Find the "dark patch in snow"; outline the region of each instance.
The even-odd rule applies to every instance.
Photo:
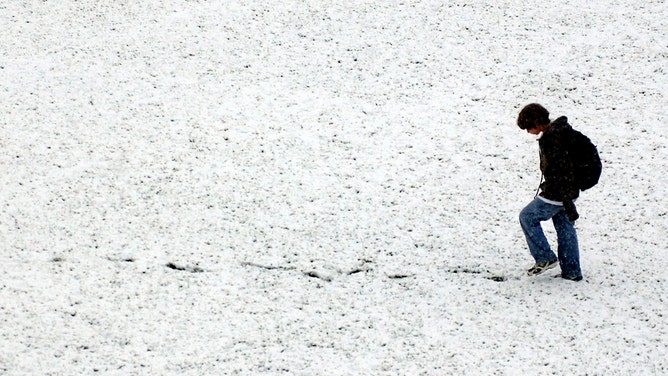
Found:
[[[392,275],[388,275],[388,278],[393,279],[403,279],[407,278],[412,277],[412,275],[404,274],[394,274]]]
[[[296,268],[292,267],[278,266],[267,265],[263,265],[250,262],[242,262],[241,265],[244,266],[248,266],[255,267],[268,270],[293,270]]]
[[[495,275],[490,276],[484,277],[486,278],[493,281],[498,282],[504,282],[508,280],[509,279],[505,276]]]
[[[352,270],[348,272],[347,271],[347,275],[353,275],[359,273],[365,272],[369,270],[368,269],[364,269],[358,268],[353,270]]]
[[[272,271],[274,270],[285,271],[293,271],[298,268],[293,267],[281,266],[265,265],[249,262],[241,262],[242,266],[249,266]],[[349,275],[348,276],[373,270],[365,265],[372,261],[364,260],[363,264],[358,267],[351,269],[353,270],[345,271],[339,270],[331,274]],[[325,281],[330,282],[333,280],[333,276],[326,273],[319,272],[314,270],[307,271],[302,271],[302,274],[309,277],[321,279]]]
[[[193,273],[200,273],[204,271],[203,269],[196,266],[197,267],[189,267],[177,265],[171,262],[165,265],[167,268],[179,271],[185,271]]]
[[[309,277],[316,278],[323,280],[327,282],[331,282],[332,280],[332,278],[330,277],[317,272],[318,271],[307,271],[309,272],[305,272],[304,274]]]
[[[450,273],[456,274],[460,273],[471,274],[476,274],[489,273],[488,269],[484,271],[480,270],[472,269],[464,267],[455,267],[457,268],[452,268],[447,271]]]
[[[457,268],[452,268],[448,270],[449,273],[456,274],[463,273],[461,274],[483,275],[483,278],[496,282],[504,282],[508,280],[507,276],[496,274],[492,274],[489,270],[475,269],[464,267],[455,267]]]

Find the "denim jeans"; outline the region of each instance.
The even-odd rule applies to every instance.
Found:
[[[577,234],[574,225],[568,218],[562,206],[550,204],[543,201],[539,198],[535,198],[532,202],[527,205],[520,213],[520,223],[526,238],[530,252],[537,263],[551,261],[557,258],[551,248],[541,226],[541,222],[551,218],[557,234],[558,248],[558,258],[563,276],[573,277],[581,275]]]

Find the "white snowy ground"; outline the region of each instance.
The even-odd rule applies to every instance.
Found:
[[[243,374],[347,375],[546,374],[569,375],[655,375],[668,373],[667,264],[668,6],[664,0],[458,1],[5,1],[0,4],[0,266],[0,374],[202,375]],[[601,184],[580,196],[578,228],[585,281],[576,283],[553,278],[559,271],[529,279],[523,271],[532,264],[517,221],[518,211],[531,200],[539,180],[536,139],[515,127],[516,114],[522,106],[537,100],[558,116],[564,115],[598,144],[605,165]]]

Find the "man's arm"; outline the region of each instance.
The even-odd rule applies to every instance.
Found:
[[[577,220],[579,216],[576,209],[573,199],[577,198],[579,193],[575,179],[573,163],[568,151],[568,141],[566,132],[555,133],[553,141],[546,145],[544,152],[546,153],[547,161],[546,169],[545,173],[547,181],[550,181],[553,191],[558,196],[559,201],[563,202],[566,213],[571,221]]]

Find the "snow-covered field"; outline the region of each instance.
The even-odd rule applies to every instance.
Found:
[[[442,375],[457,374],[658,375],[668,373],[668,197],[668,79],[668,5],[664,0],[334,1],[9,1],[0,4],[0,374],[232,375],[279,374],[310,375]],[[529,102],[539,102],[596,141],[605,164],[601,183],[578,200],[580,240],[584,281],[576,283],[553,278],[559,270],[532,279],[523,273],[532,263],[516,218],[521,208],[532,199],[539,181],[536,138],[515,127],[516,113]],[[554,230],[545,225],[554,245]]]

